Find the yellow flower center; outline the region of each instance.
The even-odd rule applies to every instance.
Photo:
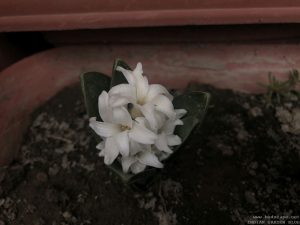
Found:
[[[138,117],[142,117],[143,115],[141,111],[136,107],[132,104],[128,104],[128,110],[133,120],[134,119]]]
[[[146,104],[145,103],[145,99],[143,98],[141,99],[137,99],[137,104],[142,105]]]
[[[130,110],[131,117],[134,119],[138,117],[142,117],[144,115],[142,113],[138,108],[134,107]]]
[[[130,130],[130,127],[126,125],[120,125],[121,132],[122,131]]]

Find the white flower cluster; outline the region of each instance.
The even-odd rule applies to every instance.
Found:
[[[124,173],[131,172],[135,174],[143,171],[148,166],[159,168],[163,167],[161,161],[169,156],[172,152],[172,147],[181,144],[180,136],[174,135],[174,130],[177,125],[183,125],[181,118],[187,111],[183,109],[174,109],[172,102],[173,97],[166,88],[158,84],[149,84],[147,77],[143,76],[142,64],[138,63],[136,67],[133,71],[118,67],[117,70],[123,73],[128,82],[127,84],[120,84],[113,87],[108,92],[104,91],[100,94],[98,101],[99,113],[103,122],[96,121],[96,117],[90,118],[90,127],[104,140],[96,146],[100,151],[99,155],[104,157],[105,164],[110,165],[118,158],[121,162]]]

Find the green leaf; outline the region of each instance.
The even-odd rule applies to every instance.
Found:
[[[96,72],[87,72],[89,73],[85,73],[80,76],[81,85],[84,98],[84,100],[87,111],[89,117],[96,117],[98,121],[102,121],[99,114],[98,109],[98,98],[102,91],[108,91],[111,79],[106,75]]]
[[[128,181],[128,185],[133,188],[140,191],[146,191],[155,181],[160,173],[160,170],[156,168],[151,167],[147,167],[143,172],[133,175],[132,176]]]
[[[173,102],[175,109],[185,109],[187,110],[187,114],[182,118],[183,124],[182,126],[177,126],[174,132],[174,134],[178,135],[182,140],[182,144],[179,146],[177,146],[173,149],[174,151],[178,150],[183,143],[184,143],[191,133],[195,127],[199,125],[202,121],[204,117],[207,110],[210,98],[210,94],[209,93],[201,92],[188,92],[184,94],[174,98]]]
[[[104,90],[108,91],[111,79],[107,76],[103,74],[96,72],[87,72],[89,73],[85,73],[80,76],[81,85],[84,98],[84,100],[87,112],[89,117],[96,117],[98,121],[102,121],[99,114],[98,109],[98,98],[102,91]],[[90,129],[97,142],[100,142],[102,139],[96,134],[94,130]]]
[[[114,163],[109,166],[107,166],[120,177],[124,183],[128,185],[134,189],[140,191],[145,191],[154,182],[156,177],[159,172],[156,168],[150,167],[147,168],[142,172],[138,174],[127,174],[123,172],[121,164],[117,161],[114,162]]]
[[[110,87],[112,87],[120,84],[127,83],[128,83],[125,77],[122,72],[116,70],[118,66],[119,66],[125,69],[130,70],[132,69],[124,62],[124,61],[120,59],[116,59],[114,63],[112,73],[112,77]]]
[[[87,111],[89,117],[96,117],[98,121],[102,121],[99,114],[98,107],[98,98],[102,91],[109,91],[110,88],[111,78],[103,74],[96,72],[89,72],[84,74],[80,76],[81,82],[82,90]],[[128,181],[132,175],[123,173],[120,163],[116,160],[112,165],[108,166],[111,169],[119,176],[121,177],[124,182]],[[91,129],[92,133],[96,139],[97,142],[100,142],[102,139]]]
[[[176,126],[176,128],[174,132],[174,134],[178,135],[181,138],[182,144],[174,147],[173,150],[174,152],[178,150],[183,144],[187,139],[193,130],[199,123],[200,122],[198,118],[196,117],[189,116],[182,119],[182,120],[184,124],[181,126]]]
[[[175,109],[186,109],[187,111],[187,115],[186,113],[185,117],[196,117],[199,119],[204,116],[208,106],[210,98],[210,94],[205,92],[195,91],[191,92],[187,92],[174,98],[173,103]]]

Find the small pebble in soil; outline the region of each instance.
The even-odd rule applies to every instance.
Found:
[[[250,114],[254,117],[263,116],[263,114],[261,108],[260,108],[256,106],[256,107],[251,108],[250,110]]]

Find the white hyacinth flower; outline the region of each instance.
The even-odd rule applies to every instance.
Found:
[[[103,122],[96,121],[96,118],[90,118],[90,126],[95,132],[97,134],[104,139],[104,143],[98,144],[98,148],[102,149],[100,155],[104,156],[104,160],[105,164],[110,165],[117,157],[119,153],[123,156],[129,156],[129,146],[130,140],[135,141],[142,144],[153,144],[157,137],[157,135],[135,121],[133,121],[128,111],[124,107],[120,107],[112,108],[108,103],[109,101],[107,92],[103,91],[99,97],[99,113],[101,118]]]
[[[133,71],[127,70],[121,67],[117,67],[117,70],[122,72],[127,80],[129,84],[120,84],[113,87],[107,92],[103,90],[98,99],[98,110],[102,121],[97,121],[95,117],[90,118],[90,127],[104,140],[95,147],[100,150],[99,156],[104,157],[104,163],[108,165],[112,164],[117,158],[122,166],[123,172],[127,173],[131,172],[135,174],[142,172],[148,166],[159,168],[163,168],[161,161],[173,153],[172,147],[182,143],[181,138],[173,133],[177,125],[183,125],[181,118],[186,113],[186,109],[175,109],[172,102],[173,97],[164,86],[157,84],[149,84],[147,77],[143,76],[142,64],[138,63],[136,67]]]
[[[112,97],[112,105],[117,106],[131,104],[130,110],[133,117],[137,117],[144,116],[149,122],[151,128],[155,130],[159,129],[162,124],[165,117],[169,118],[173,118],[175,114],[173,105],[172,103],[173,97],[168,91],[165,87],[159,84],[153,84],[149,85],[147,77],[143,76],[142,64],[138,63],[136,67],[133,71],[125,69],[121,67],[117,67],[117,70],[123,73],[129,84],[123,84],[119,87],[114,87],[108,92]]]

